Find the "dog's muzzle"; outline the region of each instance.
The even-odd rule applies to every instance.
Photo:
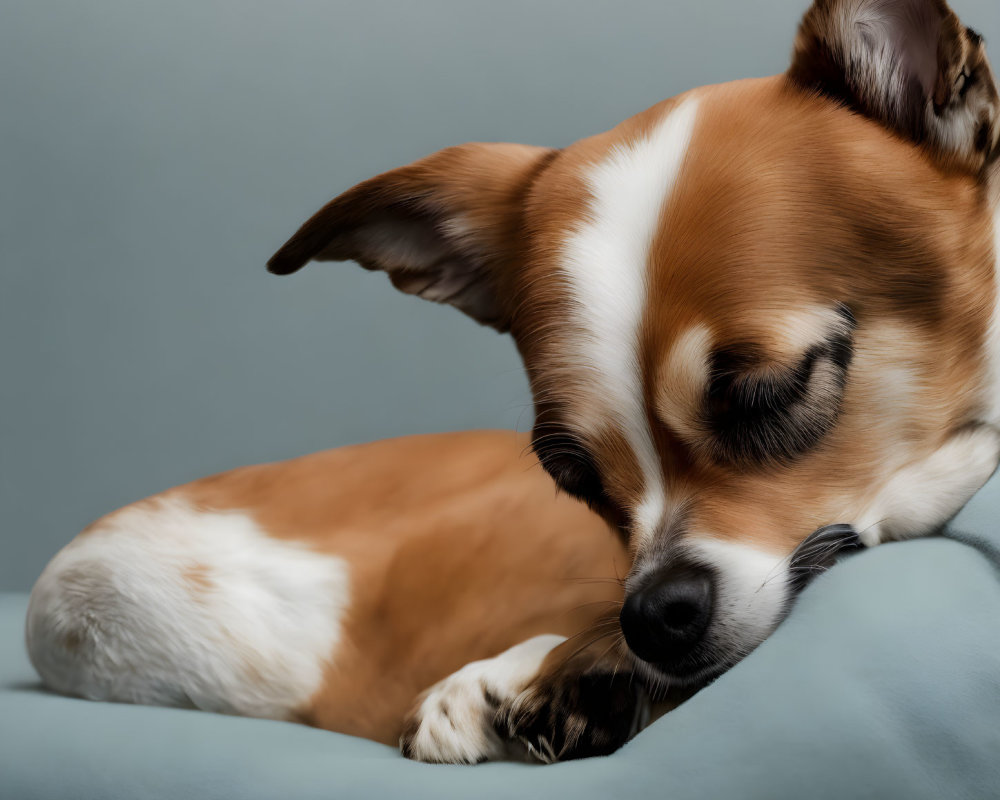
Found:
[[[626,598],[620,616],[620,624],[628,646],[637,657],[668,670],[684,662],[702,640],[711,620],[714,597],[714,577],[708,569],[693,565],[673,565],[651,572]]]
[[[646,574],[628,593],[620,614],[620,624],[628,647],[639,658],[674,676],[703,672],[706,654],[700,646],[706,641],[712,621],[718,582],[726,578],[710,567],[691,563],[676,562]],[[794,550],[787,563],[787,590],[785,612],[811,580],[831,567],[842,553],[863,547],[857,533],[850,525],[836,524],[821,528],[810,535]]]

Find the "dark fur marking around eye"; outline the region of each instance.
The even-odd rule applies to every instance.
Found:
[[[839,411],[853,350],[852,333],[856,323],[851,311],[842,305],[839,310],[843,324],[829,334],[827,339],[809,348],[795,366],[779,372],[762,370],[762,354],[751,346],[720,350],[712,355],[710,382],[706,393],[704,423],[712,438],[711,449],[717,460],[732,463],[780,463],[789,461],[811,449],[833,426]]]
[[[591,456],[572,435],[548,432],[535,436],[532,445],[537,457],[545,470],[550,474],[560,489],[593,507],[605,504],[607,500],[606,494],[598,471]]]

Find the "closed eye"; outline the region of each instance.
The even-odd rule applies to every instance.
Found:
[[[717,460],[730,463],[786,462],[814,447],[833,426],[839,412],[853,350],[852,333],[856,324],[850,311],[844,307],[839,310],[842,322],[822,341],[809,348],[794,366],[779,368],[768,366],[758,351],[749,346],[719,350],[712,355],[709,384],[704,401],[703,420],[711,439],[710,449]]]

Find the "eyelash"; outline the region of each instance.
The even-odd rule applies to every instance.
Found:
[[[798,365],[781,375],[747,380],[743,376],[755,361],[751,352],[739,354],[721,352],[716,354],[712,381],[706,396],[704,411],[705,428],[711,432],[711,450],[716,461],[734,464],[786,463],[813,448],[833,426],[838,415],[853,351],[851,331],[856,323],[849,311],[844,310],[847,328],[806,352]],[[822,367],[826,380],[813,385],[814,374]]]
[[[561,490],[585,502],[593,508],[607,503],[607,497],[599,474],[590,456],[571,437],[549,434],[544,437],[543,443],[535,443],[534,448],[539,461]]]

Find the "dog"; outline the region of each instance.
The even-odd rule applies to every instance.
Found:
[[[349,261],[385,273],[401,291],[451,306],[514,338],[530,379],[537,417],[530,438],[502,431],[417,437],[347,448],[202,479],[117,511],[86,529],[49,563],[32,592],[27,621],[28,653],[46,685],[57,691],[98,699],[173,705],[301,722],[394,743],[413,759],[467,763],[515,756],[551,761],[612,752],[646,723],[652,702],[675,704],[738,662],[774,630],[809,575],[826,567],[840,548],[935,533],[985,482],[1000,462],[1000,100],[982,40],[940,0],[816,0],[800,24],[789,69],[782,75],[694,89],[565,149],[479,143],[453,147],[361,183],[317,211],[269,261],[271,272],[289,275],[311,261]]]

